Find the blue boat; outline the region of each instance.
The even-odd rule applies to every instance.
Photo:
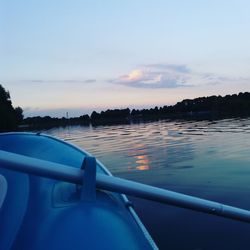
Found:
[[[42,249],[64,250],[73,249],[119,249],[158,249],[155,243],[135,212],[131,203],[124,194],[134,195],[134,196],[194,210],[250,223],[250,215],[249,211],[194,197],[114,177],[103,165],[88,153],[75,146],[53,137],[38,133],[1,133],[0,138],[0,250],[17,249],[33,250]]]
[[[79,185],[70,183],[12,171],[7,169],[0,169],[0,241],[0,250],[15,249],[59,249],[152,249],[156,249],[155,245],[145,228],[132,208],[131,204],[125,196],[118,194],[95,189],[95,181],[90,182],[85,190]],[[54,138],[45,135],[25,133],[9,133],[0,135],[0,149],[9,152],[65,165],[79,169],[86,163],[86,158],[89,154],[74,146]],[[108,171],[101,163],[97,162],[96,171],[101,174],[110,176],[111,175]]]

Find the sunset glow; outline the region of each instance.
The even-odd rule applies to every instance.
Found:
[[[123,80],[129,81],[133,81],[137,80],[141,78],[143,74],[141,70],[134,70],[122,79],[125,79]]]
[[[147,1],[143,3],[132,1],[119,2],[112,0],[106,2],[92,1],[88,2],[50,1],[35,2],[14,0],[0,2],[0,84],[9,91],[14,106],[22,106],[25,116],[41,115],[62,116],[67,112],[72,116],[110,108],[143,108],[173,104],[184,99],[213,95],[224,95],[250,91],[250,80],[249,65],[250,51],[249,47],[250,37],[248,30],[250,25],[249,2],[241,0],[229,4],[225,1],[211,1],[198,4],[194,1]]]

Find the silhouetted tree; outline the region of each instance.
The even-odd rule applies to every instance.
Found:
[[[0,131],[8,131],[16,129],[17,127],[21,122],[23,118],[22,111],[23,110],[19,107],[15,109],[13,108],[9,92],[5,90],[5,89],[0,83]]]

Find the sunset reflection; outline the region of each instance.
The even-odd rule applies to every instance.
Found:
[[[133,144],[129,152],[128,151],[128,155],[133,161],[129,163],[128,170],[138,170],[142,171],[149,170],[150,168],[150,162],[149,158],[147,154],[147,148],[145,144],[139,143],[135,143],[137,144]]]
[[[135,167],[137,168],[135,169],[143,171],[148,170],[150,169],[148,156],[146,155],[137,155],[139,156],[135,156],[136,160],[136,163],[139,165]]]

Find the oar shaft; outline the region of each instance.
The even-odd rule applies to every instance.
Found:
[[[250,211],[242,209],[195,197],[147,185],[111,176],[101,174],[97,174],[96,179],[96,187],[105,190],[126,194],[137,197],[185,208],[229,218],[250,223]],[[60,164],[33,158],[0,150],[0,167],[31,174],[73,183],[78,184],[82,184],[83,170],[67,166]]]
[[[113,178],[108,176],[103,176],[97,175],[97,187],[108,190],[125,194],[158,202],[176,206],[189,209],[219,216],[229,218],[246,222],[250,223],[250,211],[231,206],[226,205],[204,199],[199,198],[192,196],[179,193],[139,183],[118,178],[117,177]]]
[[[52,162],[38,159],[22,155],[0,150],[0,167],[21,172],[39,176],[54,179],[77,184],[82,184],[82,178],[83,172],[81,169],[75,168]]]

